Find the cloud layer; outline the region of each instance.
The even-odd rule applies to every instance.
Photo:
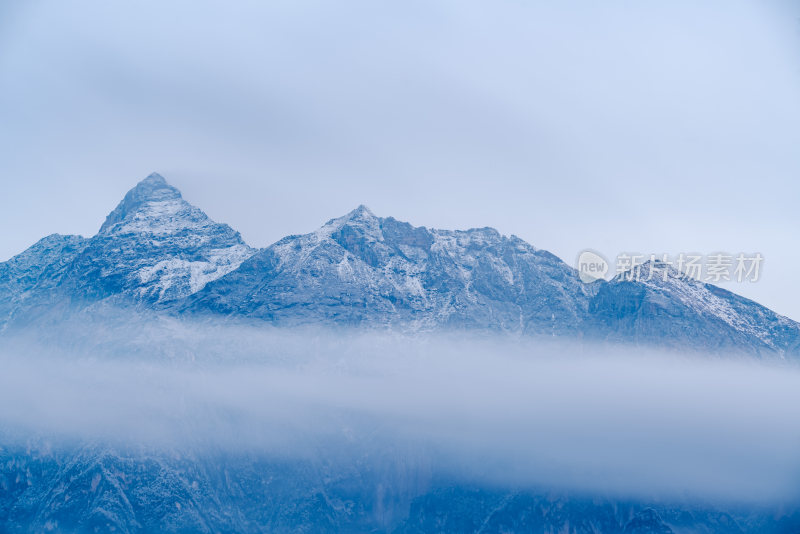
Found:
[[[150,327],[153,357],[142,359],[141,327],[114,343],[65,351],[48,344],[28,342],[4,346],[0,352],[0,428],[6,444],[35,437],[56,443],[87,440],[169,449],[224,450],[304,457],[322,448],[355,454],[395,447],[425,452],[435,469],[469,479],[507,485],[637,495],[686,496],[757,502],[788,499],[797,494],[800,471],[800,371],[793,366],[714,358],[701,359],[608,348],[590,348],[511,339],[446,335],[409,338],[387,334],[292,331],[171,323],[167,329]],[[163,358],[165,331],[178,346],[191,337],[209,348],[191,347],[194,359]]]

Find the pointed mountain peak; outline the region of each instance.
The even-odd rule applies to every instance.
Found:
[[[168,183],[163,176],[157,173],[151,173],[127,193],[123,202],[127,200],[140,202],[176,199],[182,198],[179,190]]]
[[[379,218],[375,216],[369,208],[363,204],[344,215],[330,220],[326,222],[323,228],[328,227],[335,226],[337,227],[348,224],[372,224],[378,222]]]
[[[365,205],[361,204],[358,207],[344,215],[330,220],[321,227],[315,234],[319,236],[331,237],[336,240],[336,236],[342,233],[353,233],[364,236],[368,236],[371,241],[382,241],[381,219],[375,216]]]
[[[102,234],[112,232],[115,228],[120,229],[126,221],[162,218],[166,216],[174,216],[179,211],[193,208],[184,201],[179,190],[171,185],[159,173],[152,173],[134,186],[117,206],[107,217],[99,232]],[[140,230],[143,225],[139,224]]]
[[[333,220],[334,221],[344,221],[371,220],[377,219],[373,212],[364,204],[360,204],[359,206],[349,212],[345,215]]]
[[[373,220],[377,218],[369,208],[365,204],[360,204],[359,206],[347,214],[344,218],[348,220]]]
[[[154,172],[141,181],[136,185],[141,185],[143,184],[155,186],[165,186],[170,187],[165,178],[161,174]]]

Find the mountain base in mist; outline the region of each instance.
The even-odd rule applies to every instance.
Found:
[[[639,533],[768,533],[797,532],[800,527],[800,514],[746,506],[725,508],[680,502],[637,501],[475,485],[436,475],[426,459],[386,451],[384,457],[361,456],[348,463],[326,461],[323,454],[313,461],[291,461],[247,455],[189,455],[175,451],[155,454],[85,446],[68,452],[40,449],[0,450],[0,530],[8,533],[39,531],[76,532],[289,532],[299,533],[374,532],[412,533],[451,532],[498,533],[502,532]]]
[[[0,532],[357,532],[779,533],[799,530],[800,373],[793,363],[683,355],[617,347],[459,333],[411,336],[362,330],[284,329],[239,323],[203,322],[121,315],[114,320],[62,323],[47,330],[35,329],[0,338],[0,514]]]

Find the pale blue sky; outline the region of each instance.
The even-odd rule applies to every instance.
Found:
[[[232,225],[254,246],[265,246],[285,235],[306,232],[364,202],[377,214],[447,229],[490,225],[549,250],[571,263],[582,248],[591,247],[613,257],[619,252],[761,252],[765,258],[762,281],[730,288],[800,320],[797,276],[800,185],[800,8],[793,1],[625,2],[353,2],[11,2],[0,3],[0,261],[53,232],[92,235],[129,187],[156,170],[214,218]]]

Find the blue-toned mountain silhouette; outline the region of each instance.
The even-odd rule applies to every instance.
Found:
[[[555,256],[514,236],[507,237],[488,227],[459,231],[420,228],[390,217],[377,217],[364,205],[307,235],[289,236],[262,250],[252,249],[228,225],[216,223],[186,200],[158,174],[152,174],[134,187],[108,217],[94,237],[50,235],[0,266],[0,323],[4,328],[57,318],[75,311],[113,305],[167,313],[255,318],[279,325],[319,324],[394,328],[402,330],[468,329],[610,341],[706,351],[729,350],[765,356],[796,356],[800,351],[800,325],[752,301],[715,286],[686,278],[670,268],[665,278],[658,265],[647,264],[639,269],[659,269],[658,275],[629,280],[623,277],[586,284],[580,281],[575,270]]]

